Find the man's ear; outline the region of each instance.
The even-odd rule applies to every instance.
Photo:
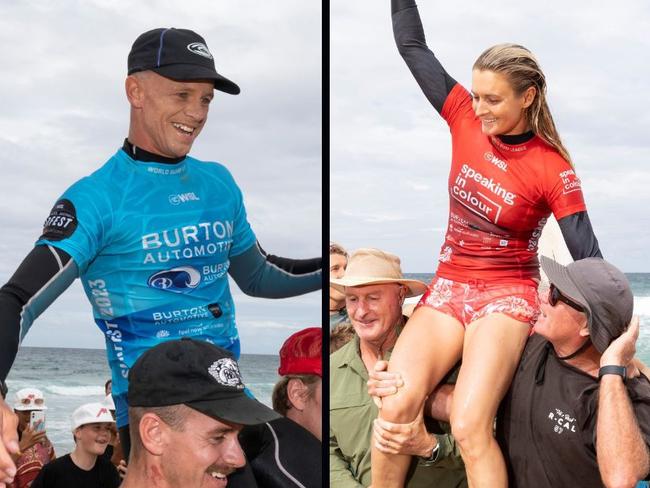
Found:
[[[143,415],[141,419],[138,427],[142,444],[149,453],[156,456],[162,455],[167,438],[169,427],[154,413],[148,412]]]
[[[292,407],[300,411],[304,410],[306,402],[307,396],[307,387],[300,379],[296,378],[291,378],[287,385],[287,397]]]
[[[132,75],[128,75],[125,81],[125,89],[127,98],[130,104],[134,108],[142,108],[143,103],[144,99],[144,80]]]

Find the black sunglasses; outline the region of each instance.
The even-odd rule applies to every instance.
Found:
[[[548,301],[550,305],[554,307],[558,301],[561,301],[577,311],[584,313],[584,308],[580,305],[563,295],[560,291],[555,285],[551,284],[548,297]]]

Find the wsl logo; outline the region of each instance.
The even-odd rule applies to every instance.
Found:
[[[168,200],[172,205],[180,205],[180,204],[192,201],[200,201],[200,198],[193,192],[187,192],[189,193],[175,194],[169,195]]]
[[[179,293],[183,293],[191,291],[197,287],[201,281],[201,275],[199,271],[191,267],[180,267],[158,272],[149,277],[148,286],[155,288]]]

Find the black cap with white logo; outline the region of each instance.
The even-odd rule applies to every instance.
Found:
[[[241,93],[238,85],[216,72],[213,56],[208,49],[203,37],[190,30],[171,28],[158,28],[141,34],[134,43],[128,57],[128,74],[130,75],[136,72],[151,70],[162,76],[180,81],[203,80],[213,80],[215,89],[234,95]]]
[[[159,407],[183,404],[215,419],[246,425],[254,425],[277,419],[281,416],[258,401],[248,396],[245,391],[238,365],[228,351],[207,342],[184,338],[162,343],[148,350],[138,359],[129,372],[128,405],[134,407]]]

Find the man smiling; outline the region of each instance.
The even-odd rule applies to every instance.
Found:
[[[95,321],[104,334],[113,378],[113,394],[124,451],[128,455],[127,377],[129,368],[143,352],[160,341],[191,337],[220,345],[239,357],[240,345],[227,274],[231,276],[245,294],[278,299],[321,289],[321,259],[295,260],[265,254],[248,222],[242,194],[229,171],[220,163],[200,161],[187,155],[206,122],[214,90],[237,95],[240,87],[216,71],[214,61],[203,37],[188,29],[161,28],[142,33],[135,41],[129,55],[125,88],[130,107],[129,133],[121,148],[97,171],[73,184],[54,205],[36,245],[0,293],[0,384],[14,361],[18,345],[36,317],[79,276],[93,308]],[[8,453],[16,453],[15,420],[5,403],[0,400],[0,484],[11,479],[15,471]]]
[[[227,483],[227,476],[246,463],[245,457],[238,440],[238,434],[244,425],[254,425],[281,418],[277,413],[246,395],[237,363],[226,350],[201,341],[182,339],[161,344],[144,353],[131,369],[129,376],[129,416],[131,428],[132,453],[129,468],[122,488],[170,488],[174,487],[193,488],[224,487]]]

